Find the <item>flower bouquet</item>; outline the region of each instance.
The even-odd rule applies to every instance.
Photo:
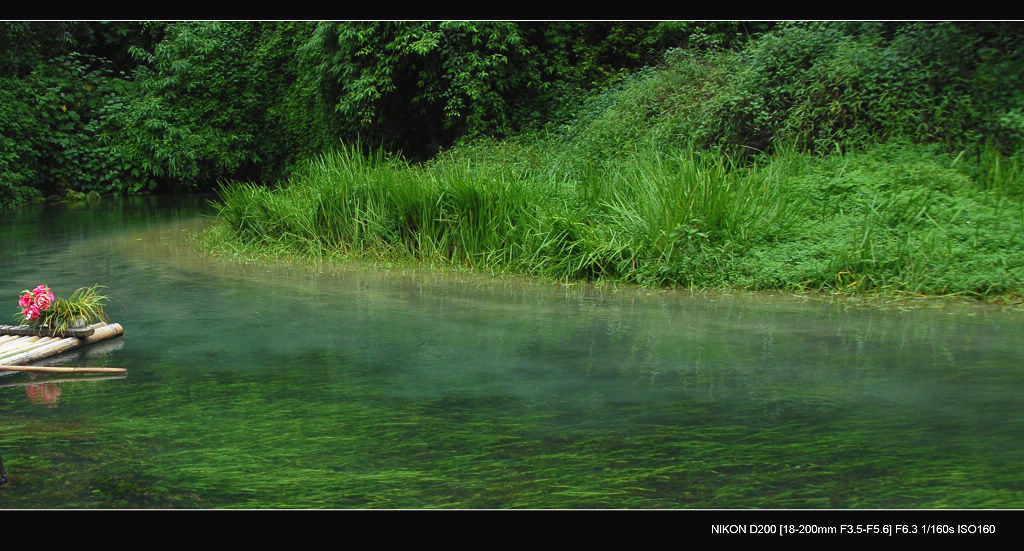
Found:
[[[37,321],[41,315],[42,311],[47,310],[52,304],[55,299],[53,292],[46,285],[40,285],[31,291],[23,291],[23,293],[19,298],[19,306],[22,307],[22,314],[25,320],[33,322]]]
[[[22,322],[36,323],[39,328],[45,328],[55,334],[65,333],[69,328],[78,329],[99,321],[108,322],[103,306],[108,298],[98,292],[102,287],[98,285],[86,288],[80,288],[72,293],[68,298],[56,297],[50,288],[45,285],[40,285],[31,291],[25,290],[19,298],[19,305],[22,309],[19,318]]]

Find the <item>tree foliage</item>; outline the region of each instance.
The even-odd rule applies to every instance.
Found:
[[[596,154],[631,147],[639,131],[651,129],[667,143],[741,151],[768,151],[778,142],[817,152],[854,147],[894,137],[988,151],[995,167],[1000,155],[1014,156],[1024,140],[1024,34],[1020,23],[791,22],[572,22],[449,21],[247,22],[190,21],[170,23],[116,22],[0,22],[0,100],[0,204],[15,203],[68,189],[105,192],[210,189],[222,180],[243,179],[270,185],[287,176],[300,161],[345,143],[362,143],[421,161],[465,139],[511,136],[532,129],[589,128],[582,147]],[[601,90],[624,90],[640,82],[652,91],[635,94],[635,102],[604,110]],[[661,64],[659,80],[644,76]]]
[[[1011,120],[1024,98],[1015,84],[1024,76],[1024,45],[1019,24],[965,24],[942,22],[893,25],[855,23],[787,24],[753,42],[738,55],[738,73],[720,97],[718,134],[736,144],[760,150],[769,149],[773,140],[793,142],[805,150],[826,151],[904,136],[917,143],[940,143],[960,149],[990,138],[999,140],[1007,149],[1013,149]]]
[[[229,176],[250,177],[251,164],[259,162],[251,148],[261,120],[265,101],[257,87],[251,63],[251,47],[260,31],[258,23],[185,22],[168,27],[166,36],[151,53],[135,47],[132,52],[144,63],[135,74],[139,90],[111,117],[119,129],[119,138],[125,157],[155,177],[196,189],[212,180]]]
[[[314,83],[327,118],[337,126],[354,129],[363,139],[416,156],[432,154],[463,136],[506,135],[547,119],[566,97],[603,84],[626,69],[641,65],[654,25],[637,23],[538,23],[445,21],[439,22],[320,22],[298,51],[305,78]]]

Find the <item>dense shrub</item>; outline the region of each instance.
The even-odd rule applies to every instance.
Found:
[[[117,139],[123,153],[130,161],[165,184],[173,184],[186,189],[206,187],[219,178],[235,177],[248,178],[253,176],[253,164],[259,161],[250,147],[259,128],[268,98],[263,97],[253,74],[251,46],[259,35],[259,23],[186,22],[169,26],[165,36],[152,53],[139,49],[132,50],[144,63],[134,75],[139,89],[112,116],[118,130]]]
[[[128,43],[149,44],[158,37],[162,24],[41,22],[10,22],[0,25],[0,45],[9,54],[0,65],[3,80],[0,135],[0,205],[10,206],[51,194],[63,195],[66,189],[112,193],[139,191],[147,187],[141,184],[145,179],[139,168],[130,165],[110,131],[112,127],[111,114],[134,94],[134,87],[124,71],[133,67],[127,56]]]
[[[689,143],[701,148],[720,148],[733,155],[772,151],[777,144],[817,153],[860,148],[899,137],[916,143],[940,143],[949,151],[968,150],[977,157],[987,142],[1007,156],[1024,145],[1024,99],[1017,84],[1024,78],[1024,41],[1018,23],[943,23],[875,24],[830,22],[781,24],[738,50],[669,49],[659,70],[635,73],[593,100],[567,134],[566,145],[577,150],[610,151],[616,143],[628,149],[639,140],[651,140],[672,148]]]
[[[992,92],[1004,89],[997,79],[1018,83],[1024,74],[1024,65],[1003,63],[1008,59],[1001,56],[997,68],[991,55],[978,54],[1010,39],[1017,51],[1007,52],[1011,57],[1024,55],[1018,48],[1017,27],[1009,24],[982,30],[954,23],[923,23],[904,25],[887,38],[881,28],[828,23],[811,25],[788,25],[752,43],[742,54],[743,68],[732,97],[723,107],[729,126],[723,129],[735,143],[759,149],[768,148],[773,137],[796,142],[801,148],[820,151],[862,145],[899,136],[921,143],[939,142],[958,149],[977,143],[981,134],[994,131],[999,116],[1020,97],[999,97]],[[984,76],[994,72],[1000,75],[994,79]]]
[[[69,54],[42,65],[23,79],[6,79],[0,116],[3,120],[0,171],[3,175],[2,184],[8,191],[0,201],[11,204],[44,194],[61,193],[70,188],[84,192],[97,191],[102,193],[124,191],[126,163],[109,144],[102,129],[109,106],[124,97],[128,83],[113,76],[102,60],[81,54]]]
[[[29,79],[35,95],[33,105],[44,135],[32,145],[47,159],[40,167],[42,181],[37,185],[47,193],[73,189],[84,192],[93,191],[104,193],[137,190],[127,189],[128,165],[104,132],[111,106],[123,100],[130,88],[130,83],[114,76],[108,67],[109,63],[104,60],[80,54],[69,54],[41,66]]]
[[[39,167],[43,166],[43,156],[32,144],[43,141],[35,111],[30,107],[27,100],[31,93],[27,85],[19,79],[3,77],[0,81],[0,209],[38,198],[41,194],[37,187],[40,180]]]

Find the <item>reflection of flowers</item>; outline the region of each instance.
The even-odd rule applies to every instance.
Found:
[[[50,307],[55,298],[53,293],[46,285],[40,285],[31,291],[23,291],[23,293],[19,298],[19,305],[22,309],[22,314],[26,320],[35,322],[40,316],[42,311]]]
[[[55,408],[61,395],[61,386],[55,383],[41,383],[26,386],[26,394],[30,402],[34,404],[41,404],[48,408]]]

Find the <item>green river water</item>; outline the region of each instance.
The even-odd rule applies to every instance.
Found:
[[[0,508],[911,508],[1023,508],[1024,487],[1024,311],[986,306],[926,302],[884,307],[780,296],[604,289],[391,269],[238,265],[194,253],[187,237],[205,223],[206,201],[149,197],[69,206],[39,206],[0,214],[0,312],[16,314],[19,292],[45,282],[59,295],[100,282],[112,299],[106,310],[125,336],[40,363],[126,367],[125,377],[0,375],[0,453],[10,482],[0,487]]]

